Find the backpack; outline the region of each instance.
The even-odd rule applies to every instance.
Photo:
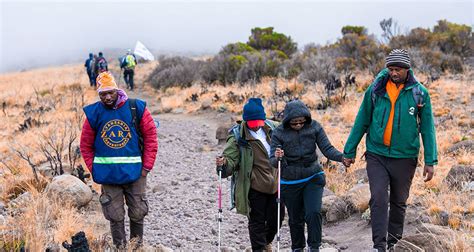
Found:
[[[99,58],[97,63],[97,67],[99,71],[99,72],[103,72],[108,70],[107,62],[105,58],[101,57],[102,58]]]
[[[143,153],[144,147],[144,142],[143,137],[140,130],[140,125],[141,117],[139,121],[137,117],[137,112],[136,99],[129,99],[129,104],[132,116],[132,123],[134,126],[138,135],[139,139],[139,145],[141,153]]]
[[[420,112],[421,108],[423,108],[425,104],[424,101],[424,92],[421,90],[420,85],[416,85],[412,88],[412,92],[413,98],[417,107],[417,119],[419,124],[420,116]],[[372,106],[374,106],[375,105],[376,97],[377,96],[374,91],[374,88],[372,88],[371,93]]]
[[[134,68],[136,65],[136,61],[134,56],[132,55],[126,55],[124,59],[124,68],[128,70],[134,69]]]
[[[241,156],[242,155],[244,146],[248,146],[248,142],[244,139],[240,137],[241,125],[242,124],[235,124],[229,131],[229,133],[232,133],[234,137],[239,148],[239,152]],[[229,210],[231,210],[235,208],[235,194],[236,184],[238,176],[238,170],[234,170],[236,171],[233,171],[230,179],[230,187],[229,185],[230,191],[230,203]],[[265,120],[265,125],[267,125],[271,130],[275,130],[275,125],[268,120]]]

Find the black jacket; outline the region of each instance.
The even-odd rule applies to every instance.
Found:
[[[309,109],[299,100],[289,102],[285,107],[283,123],[278,126],[273,132],[272,136],[270,161],[273,166],[277,168],[278,162],[274,154],[278,145],[281,145],[285,155],[282,161],[281,170],[281,177],[286,180],[299,180],[310,176],[322,170],[317,158],[316,150],[317,146],[328,159],[341,162],[343,154],[336,149],[330,142],[325,132],[319,123],[311,119],[311,115]],[[290,120],[297,117],[306,117],[306,124],[298,131],[291,128],[289,124]]]

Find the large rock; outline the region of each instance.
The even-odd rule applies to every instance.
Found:
[[[368,178],[367,171],[364,167],[363,169],[359,169],[352,171],[353,175],[354,175],[357,182],[360,183],[368,183]]]
[[[453,153],[458,151],[462,149],[464,149],[468,151],[473,151],[474,149],[474,140],[466,140],[457,143],[451,146],[446,152],[449,153]]]
[[[457,166],[453,166],[444,180],[444,184],[445,183],[451,188],[461,190],[465,184],[469,184],[470,182],[474,181],[474,166],[470,165],[455,165]]]
[[[47,187],[45,191],[49,197],[57,197],[62,200],[66,201],[70,201],[74,206],[79,207],[87,205],[92,199],[92,192],[90,188],[75,176],[66,174],[59,176],[55,177]]]
[[[454,231],[448,228],[432,224],[423,224],[418,227],[416,234],[407,236],[400,240],[395,247],[395,251],[451,251],[453,246],[450,243],[456,235]]]
[[[395,246],[393,251],[414,251],[419,252],[430,251],[437,252],[452,251],[451,246],[447,241],[447,239],[443,236],[438,236],[433,234],[427,233],[420,233],[412,235],[402,238]]]
[[[367,209],[369,205],[370,195],[370,188],[368,184],[358,184],[348,191],[344,197],[344,200],[346,200],[352,210],[357,210],[355,211],[363,212]]]
[[[227,138],[229,134],[229,130],[231,127],[231,125],[227,124],[223,124],[219,126],[218,127],[216,131],[216,138],[218,141],[218,145],[223,144],[225,143]]]
[[[348,208],[348,204],[341,198],[335,195],[333,195],[329,196],[323,197],[322,202],[322,207],[321,212],[323,216],[326,220],[328,222],[335,222],[343,219],[349,216]]]

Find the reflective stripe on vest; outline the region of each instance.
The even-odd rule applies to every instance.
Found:
[[[94,157],[94,161],[92,162],[99,164],[115,164],[134,163],[142,163],[141,156],[136,156],[134,157]]]

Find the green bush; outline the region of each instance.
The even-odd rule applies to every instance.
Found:
[[[147,82],[151,84],[154,88],[161,89],[165,89],[171,87],[188,87],[201,78],[200,73],[203,66],[203,61],[196,61],[189,58],[183,57],[163,57],[163,56],[159,58],[159,64],[152,72],[147,78]]]
[[[367,34],[367,30],[365,27],[361,26],[353,26],[347,25],[342,28],[341,31],[343,35],[350,34],[355,34],[359,36],[365,35]]]
[[[292,40],[290,36],[287,36],[281,33],[274,32],[272,27],[262,28],[256,27],[251,30],[251,35],[247,44],[252,47],[258,50],[278,50],[283,52],[287,57],[293,55],[297,50],[297,44]]]

